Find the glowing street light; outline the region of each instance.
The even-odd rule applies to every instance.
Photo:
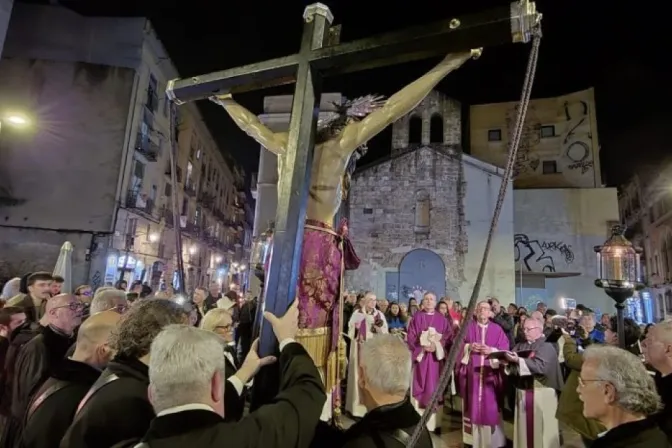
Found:
[[[160,239],[159,234],[155,233],[150,233],[149,236],[149,241],[153,243],[157,242]]]
[[[198,251],[198,248],[195,246],[197,245],[194,245],[189,248],[189,252],[192,256],[193,255]]]
[[[29,124],[29,123],[28,119],[22,116],[18,115],[10,115],[6,117],[6,121],[11,124],[19,126],[24,126]]]
[[[222,256],[216,256],[215,259],[216,263],[221,263],[223,259]]]

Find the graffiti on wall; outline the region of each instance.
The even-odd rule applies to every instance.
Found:
[[[94,291],[98,289],[102,284],[102,276],[101,272],[97,270],[94,274],[91,279],[91,286]]]
[[[579,170],[583,175],[592,168],[594,164],[591,153],[591,149],[592,135],[590,131],[589,110],[588,102],[580,101],[575,103],[564,102],[564,108],[565,118],[568,123],[567,131],[563,139],[564,156],[568,159],[567,169],[572,171]]]
[[[526,234],[514,234],[514,250],[515,262],[520,264],[526,270],[532,272],[556,272],[555,258],[558,257],[566,264],[571,264],[574,260],[574,254],[571,246],[561,241],[530,239]]]
[[[527,112],[527,118],[524,124],[517,155],[513,170],[513,176],[516,177],[522,174],[535,172],[540,164],[540,160],[533,150],[540,143],[540,135],[539,130],[541,126],[540,122],[536,117],[534,107],[530,105]],[[508,135],[508,142],[512,141],[518,113],[518,105],[506,112],[506,123]]]

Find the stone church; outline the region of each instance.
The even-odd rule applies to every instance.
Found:
[[[360,166],[354,174],[345,210],[350,222],[350,237],[361,262],[359,269],[346,273],[346,289],[355,291],[368,290],[391,300],[407,300],[411,296],[420,296],[423,291],[433,291],[440,297],[446,295],[466,303],[470,298],[482,258],[486,239],[502,179],[503,170],[468,155],[462,151],[461,103],[434,91],[412,112],[394,124],[391,152],[388,157],[366,166]],[[509,185],[479,296],[495,296],[508,303],[515,299],[513,251],[513,202],[512,191]]]

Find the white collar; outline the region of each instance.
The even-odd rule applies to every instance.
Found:
[[[197,410],[204,410],[208,411],[215,412],[213,408],[207,405],[200,403],[191,403],[193,404],[188,404],[174,407],[166,409],[158,413],[157,412],[157,417],[165,416],[166,415],[173,414],[186,411]]]

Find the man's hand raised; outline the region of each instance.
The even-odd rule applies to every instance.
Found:
[[[264,312],[264,317],[271,325],[278,341],[281,342],[287,339],[295,339],[298,329],[298,299],[296,299],[287,311],[284,316],[279,318],[269,312]]]

